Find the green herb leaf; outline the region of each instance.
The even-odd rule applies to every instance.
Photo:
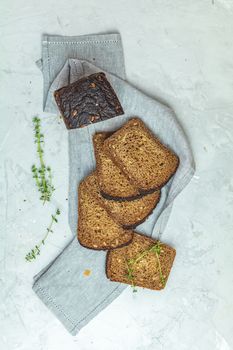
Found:
[[[41,194],[42,194],[39,199],[43,201],[43,203],[50,201],[52,194],[55,189],[53,185],[52,184],[52,179],[51,168],[48,166],[46,166],[43,157],[44,151],[42,147],[42,144],[44,144],[44,136],[41,132],[40,118],[34,116],[33,120],[35,135],[35,143],[37,146],[37,152],[39,159],[39,161],[40,165],[38,169],[35,165],[32,165],[31,170],[37,186],[38,190]]]
[[[52,227],[54,222],[57,222],[57,215],[60,215],[60,211],[58,208],[55,213],[56,214],[51,215],[51,221],[49,225],[46,229],[47,232],[46,233],[41,241],[32,249],[31,250],[25,257],[25,259],[27,262],[31,262],[32,260],[36,259],[36,256],[40,255],[40,249],[42,245],[45,245],[45,242],[49,235],[49,233],[53,233]]]

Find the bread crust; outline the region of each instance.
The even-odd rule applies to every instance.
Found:
[[[98,183],[98,179],[97,172],[95,171],[85,178],[86,184],[101,206],[105,208],[109,215],[114,220],[125,229],[129,229],[134,228],[146,220],[153,211],[159,202],[161,194],[159,190],[149,195],[144,196],[137,201],[117,201],[109,200],[102,198],[99,188]]]
[[[139,118],[132,118],[117,131],[111,136],[104,141],[103,148],[104,151],[121,170],[132,184],[138,188],[140,194],[147,194],[160,189],[168,182],[175,173],[179,165],[179,159],[177,155],[167,147],[164,146],[152,133]],[[147,185],[147,187],[142,187],[135,175],[132,171],[126,169],[125,164],[119,156],[117,156],[116,152],[113,152],[113,147],[117,148],[116,138],[126,134],[128,129],[130,130],[130,126],[137,126],[139,131],[141,129],[147,139],[157,143],[157,146],[161,148],[165,154],[169,155],[172,159],[174,171],[170,171],[170,174],[166,176],[166,180],[160,181],[157,186],[153,186]]]
[[[78,217],[77,234],[77,238],[79,242],[83,247],[95,250],[107,250],[113,248],[122,247],[128,244],[132,241],[133,236],[133,232],[129,232],[131,231],[126,229],[124,235],[128,236],[128,238],[122,237],[122,234],[119,232],[119,238],[115,238],[119,240],[119,245],[102,245],[104,246],[98,245],[98,247],[93,246],[96,245],[94,241],[92,245],[85,244],[85,240],[82,239],[81,234],[81,226],[80,221],[83,220],[82,216],[80,199],[81,191],[88,191],[89,195],[92,196],[90,192],[88,190],[86,185],[85,184],[85,180],[83,180],[80,184],[78,190],[79,195],[78,196]],[[113,220],[113,218],[110,218],[108,213],[108,216],[111,220],[115,222],[115,225],[119,226],[119,231],[122,231],[124,230],[120,225]],[[101,206],[98,201],[98,203],[98,205],[107,213],[106,209]],[[95,202],[97,202],[97,201],[94,197]],[[94,240],[94,236],[93,239]]]
[[[117,167],[115,163],[103,151],[103,143],[106,139],[112,135],[112,133],[102,132],[96,133],[93,137],[93,142],[94,150],[96,161],[96,168],[98,175],[98,183],[104,198],[114,200],[133,200],[141,197],[142,195],[134,185],[132,185],[126,176],[122,174],[118,174],[118,187],[122,187],[122,180],[127,188],[127,191],[125,188],[125,195],[122,197],[120,189],[115,187],[107,182],[106,181],[106,176],[104,176],[104,170],[111,172],[107,178],[108,181],[112,182],[112,176],[116,176],[116,173],[120,171],[119,167]],[[104,161],[108,161],[108,166],[104,165]]]
[[[164,285],[157,283],[153,282],[153,279],[151,275],[152,282],[147,280],[141,281],[137,277],[137,271],[136,273],[134,282],[135,286],[152,289],[153,290],[159,290],[164,289],[169,275],[172,268],[176,253],[175,249],[167,245],[168,244],[161,243],[162,249],[166,251],[165,253],[165,257],[161,257],[162,262],[166,265],[162,265],[163,270],[165,270],[166,276],[166,281]],[[114,278],[111,273],[112,264],[114,259],[118,261],[118,264],[121,264],[122,258],[120,251],[119,256],[114,258],[113,254],[117,254],[120,249],[114,250],[109,250],[106,256],[106,260],[105,269],[107,278],[114,282],[130,284],[133,282],[126,279],[124,274]],[[128,249],[130,249],[130,245],[134,243],[134,239],[138,237],[144,237],[146,242],[148,242],[147,248],[156,243],[158,241],[143,235],[139,233],[134,232],[134,236],[132,242],[128,245]],[[168,257],[166,261],[166,259],[168,253]]]
[[[147,219],[153,212],[160,200],[161,196],[161,192],[159,192],[159,197],[157,202],[156,202],[154,206],[151,210],[142,220],[138,221],[134,224],[130,225],[123,225],[123,228],[126,229],[134,229],[141,224],[147,220]]]
[[[131,243],[133,238],[133,233],[132,236],[128,242],[127,240],[127,242],[115,247],[114,248],[110,246],[106,246],[102,248],[96,248],[85,245],[78,240],[79,244],[83,247],[90,250],[103,251],[107,251],[108,253],[111,249],[112,250],[124,247]]]
[[[102,189],[100,192],[103,198],[110,200],[123,201],[131,201],[136,200],[141,198],[145,195],[147,194],[151,194],[156,191],[154,190],[142,193],[141,191],[138,195],[125,197],[115,196],[110,195],[107,193],[105,193]]]

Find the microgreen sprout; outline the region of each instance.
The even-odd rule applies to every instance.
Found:
[[[155,254],[157,261],[158,270],[160,278],[160,281],[163,287],[164,287],[166,283],[166,279],[163,274],[162,271],[160,259],[160,255],[162,250],[160,241],[157,241],[156,244],[140,253],[137,257],[126,260],[126,266],[127,272],[126,276],[130,283],[133,289],[133,292],[137,292],[136,286],[135,285],[134,268],[135,264],[142,260],[149,252],[151,252],[155,253]]]

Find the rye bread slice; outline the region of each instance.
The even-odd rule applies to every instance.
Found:
[[[109,200],[102,197],[100,191],[98,184],[96,170],[86,178],[85,183],[89,190],[99,201],[101,205],[106,209],[108,213],[112,218],[126,229],[131,229],[142,223],[151,214],[153,210],[156,206],[159,201],[160,197],[160,191],[155,191],[154,193],[146,195],[138,199],[131,201],[121,201]]]
[[[176,253],[175,249],[165,244],[144,236],[140,234],[134,233],[133,239],[131,243],[125,247],[109,251],[106,260],[106,276],[112,281],[129,284],[133,286],[137,286],[156,290],[160,290],[164,288],[168,279]]]
[[[102,132],[103,133],[96,133],[93,137],[93,142],[95,154],[96,162],[96,167],[98,175],[98,181],[102,196],[108,199],[123,200],[132,200],[141,197],[141,195],[135,186],[130,183],[127,177],[123,174],[121,170],[111,159],[103,150],[103,143],[110,134]]]
[[[89,190],[86,184],[86,180],[83,180],[79,186],[78,197],[78,231],[77,236],[80,244],[87,248],[98,250],[105,250],[123,246],[127,244],[131,241],[133,236],[133,232],[128,230],[124,230],[121,226],[112,219],[107,212],[104,207],[101,206],[98,200]]]
[[[126,175],[132,184],[136,186],[141,192],[148,192],[159,189],[166,184],[175,172],[179,164],[179,159],[176,154],[160,142],[158,138],[154,136],[141,120],[137,118],[134,118],[130,120],[120,129],[104,141],[103,149],[121,169]]]

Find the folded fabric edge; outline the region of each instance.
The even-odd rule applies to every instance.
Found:
[[[167,206],[169,206],[174,200],[184,189],[189,183],[194,175],[195,173],[195,168],[194,163],[189,166],[191,166],[188,170],[179,180],[179,181],[174,188],[170,191],[167,201]]]
[[[35,62],[36,66],[40,69],[41,72],[43,72],[43,62],[41,57],[40,59],[39,59],[36,61]]]
[[[69,44],[73,45],[82,44],[93,44],[104,43],[102,44],[109,43],[114,43],[120,41],[121,41],[121,37],[120,33],[106,33],[104,34],[92,34],[77,36],[73,36],[53,35],[43,34],[42,37],[42,43],[46,44]]]
[[[42,287],[41,289],[39,282],[35,282],[32,288],[35,293],[48,309],[52,311],[52,312],[59,320],[64,326],[67,330],[69,332],[73,335],[74,335],[78,333],[78,329],[75,334],[74,332],[73,334],[73,329],[77,328],[73,320],[63,311],[61,307],[60,308]]]
[[[56,304],[53,298],[40,286],[39,282],[35,282],[32,288],[35,293],[38,297],[44,304],[59,320],[64,326],[70,334],[74,336],[77,335],[80,330],[87,324],[100,312],[104,309],[121,294],[123,290],[127,288],[127,285],[121,284],[117,284],[117,286],[113,289],[111,293],[109,294],[97,305],[83,318],[78,321],[74,321],[63,309],[63,308]],[[111,282],[114,283],[116,282]]]
[[[33,286],[37,281],[44,273],[48,271],[52,264],[53,265],[54,263],[63,253],[74,241],[76,238],[75,236],[71,238],[69,242],[66,243],[66,244],[60,253],[58,253],[58,255],[52,260],[41,270],[40,271],[40,272],[33,276]]]
[[[182,176],[177,184],[174,188],[169,194],[167,199],[167,203],[164,207],[153,228],[151,236],[152,238],[161,240],[162,235],[165,230],[166,227],[169,220],[173,205],[175,199],[184,189],[189,183],[194,175],[195,171],[195,167],[194,162],[193,162],[190,169]],[[158,230],[157,226],[159,222],[159,228]]]

